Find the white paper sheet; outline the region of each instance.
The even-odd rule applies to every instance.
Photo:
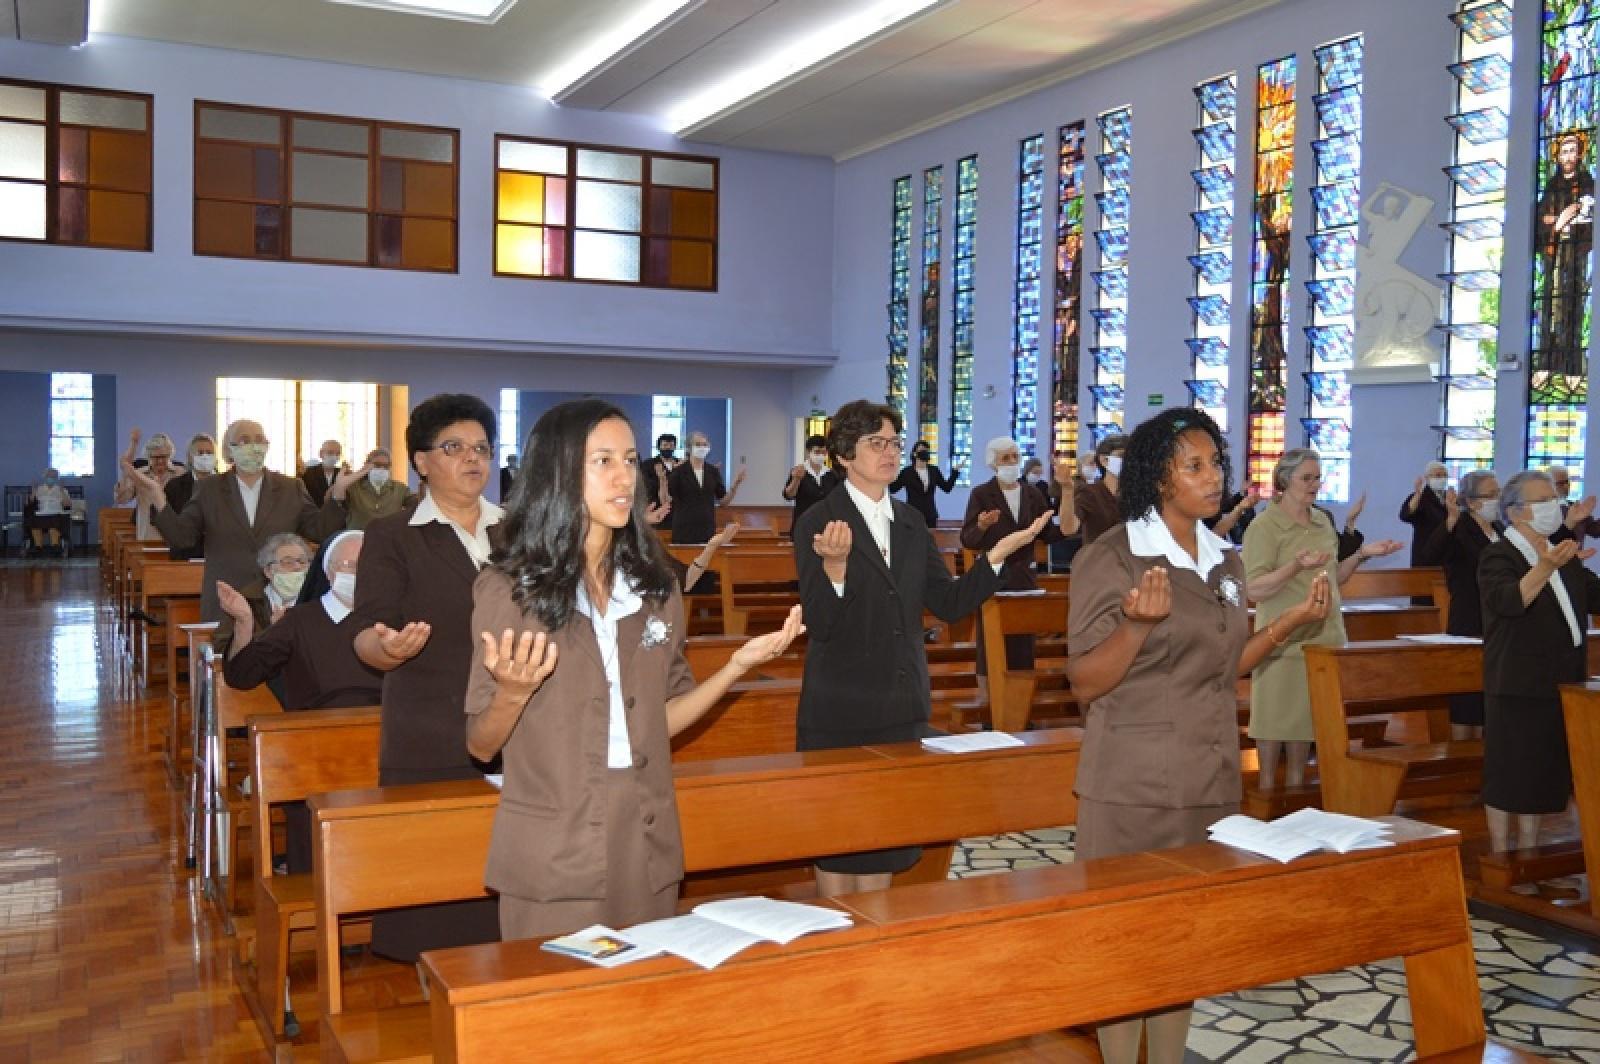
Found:
[[[1479,645],[1483,643],[1483,638],[1440,633],[1414,633],[1398,635],[1397,639],[1426,644],[1446,644]]]
[[[761,941],[761,937],[744,932],[707,918],[692,914],[643,924],[626,929],[624,933],[629,940],[679,956],[710,970],[742,950]]]
[[[997,731],[979,731],[952,735],[922,738],[921,743],[925,748],[948,753],[963,753],[1023,746],[1023,741],[1008,733]]]
[[[770,941],[785,945],[806,934],[822,931],[848,928],[854,923],[848,914],[832,909],[759,897],[748,897],[709,902],[695,907],[694,914]]]

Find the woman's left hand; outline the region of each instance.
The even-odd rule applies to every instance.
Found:
[[[1383,557],[1394,554],[1402,549],[1403,545],[1400,541],[1390,539],[1366,543],[1359,549],[1358,554],[1362,559],[1369,559]]]
[[[483,665],[491,674],[501,690],[525,703],[538,689],[553,671],[557,663],[558,647],[542,632],[536,634],[524,630],[519,640],[511,628],[503,631],[498,644],[489,632],[480,633],[484,648]]]
[[[777,658],[787,650],[794,639],[804,632],[801,607],[797,605],[792,607],[782,627],[777,631],[751,639],[734,652],[730,661],[742,670],[747,670]]]
[[[1049,511],[1044,511],[1031,524],[1002,538],[989,552],[989,560],[996,568],[1015,552],[1031,543],[1042,531],[1054,515]]]
[[[1318,574],[1313,580],[1304,600],[1286,612],[1285,618],[1293,629],[1305,624],[1324,619],[1327,615],[1331,600],[1328,577],[1325,571]]]

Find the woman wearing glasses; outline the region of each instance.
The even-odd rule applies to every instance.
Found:
[[[472,778],[481,772],[468,753],[461,717],[474,647],[471,626],[474,581],[491,554],[491,532],[503,511],[482,496],[496,469],[492,443],[496,435],[495,413],[477,396],[444,393],[424,401],[412,413],[406,432],[407,451],[427,490],[420,502],[368,524],[359,560],[353,621],[357,656],[384,675],[379,766],[381,786]],[[483,900],[376,915],[371,936],[375,953],[413,962],[423,950],[494,940],[499,936],[495,902]]]
[[[902,422],[894,408],[862,400],[844,405],[833,418],[828,444],[846,481],[808,509],[792,532],[803,612],[809,634],[797,723],[797,750],[808,750],[913,741],[925,734],[932,706],[923,634],[923,607],[949,622],[974,612],[1000,585],[998,574],[1008,557],[1031,542],[1050,519],[1048,512],[997,542],[958,580],[950,575],[920,513],[888,495],[900,462]],[[921,850],[915,847],[827,858],[816,863],[818,890],[825,895],[886,888],[893,874],[915,865]]]

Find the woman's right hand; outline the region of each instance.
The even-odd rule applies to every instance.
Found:
[[[163,487],[144,470],[135,467],[129,457],[123,455],[120,464],[124,478],[133,486],[138,497],[147,504],[155,505],[159,502],[164,502],[165,497]]]
[[[253,616],[249,602],[242,594],[226,582],[219,580],[215,586],[220,609],[238,624],[253,623]]]
[[[500,690],[521,703],[526,703],[553,671],[557,664],[558,648],[544,633],[522,632],[520,638],[508,627],[502,633],[498,643],[490,632],[480,633],[484,648],[483,664],[495,681]]]
[[[374,630],[377,634],[382,652],[391,659],[400,662],[407,661],[419,654],[428,641],[431,634],[431,626],[427,622],[413,621],[396,631],[381,623],[374,625]]]
[[[1329,552],[1317,552],[1309,550],[1298,551],[1295,557],[1295,564],[1299,570],[1313,570],[1323,568],[1331,556]]]
[[[1326,572],[1321,572],[1313,579],[1304,600],[1287,611],[1283,616],[1285,621],[1291,630],[1312,622],[1324,619],[1327,615],[1331,600],[1329,589],[1329,582]]]
[[[1123,597],[1122,610],[1125,618],[1135,624],[1154,625],[1170,615],[1170,581],[1165,567],[1155,566],[1145,572],[1137,586],[1128,590]]]
[[[842,583],[847,570],[847,563],[853,540],[851,526],[845,521],[833,521],[825,525],[822,531],[813,537],[813,549],[822,560],[825,571],[832,583]]]

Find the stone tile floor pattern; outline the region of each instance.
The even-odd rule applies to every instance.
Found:
[[[1187,1047],[1190,1063],[1254,1064],[1362,1060],[1390,1062],[1415,1059],[1402,964],[1396,960],[1305,978],[1198,1002]],[[1489,1036],[1502,1043],[1531,1051],[1551,1060],[1600,1064],[1600,943],[1589,952],[1476,916],[1472,920],[1480,984]],[[964,840],[952,858],[951,876],[957,878],[1070,862],[1073,854],[1074,829],[1062,828]]]

